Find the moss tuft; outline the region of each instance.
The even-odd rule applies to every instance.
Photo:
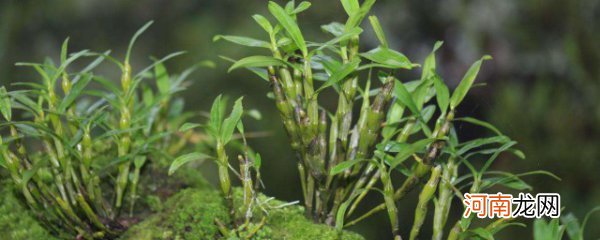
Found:
[[[35,239],[56,240],[53,236],[42,227],[26,208],[20,204],[20,200],[16,198],[12,191],[12,188],[6,186],[8,185],[3,183],[0,187],[0,239],[25,240]]]
[[[223,200],[218,191],[210,189],[186,189],[174,196],[165,203],[163,211],[130,228],[122,238],[123,240],[134,239],[138,240],[171,239],[216,239],[219,233],[213,219],[217,219],[227,223],[229,219]],[[306,240],[321,239],[326,240],[330,239],[359,240],[364,238],[356,233],[344,232],[340,235],[335,229],[324,225],[314,224],[303,216],[303,209],[299,206],[279,207],[285,203],[277,200],[270,200],[262,194],[259,198],[268,215],[260,211],[254,213],[257,220],[267,215],[267,224],[254,235],[253,239],[257,240],[268,239],[285,239]],[[237,203],[241,200],[241,191],[236,188],[235,197]]]

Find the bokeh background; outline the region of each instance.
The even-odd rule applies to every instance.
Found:
[[[600,204],[600,0],[445,0],[379,0],[371,13],[379,15],[392,47],[400,50],[413,61],[422,62],[437,39],[445,42],[439,54],[440,73],[452,87],[456,86],[469,65],[484,54],[492,54],[495,60],[486,62],[477,81],[487,85],[473,90],[459,110],[459,115],[470,115],[496,124],[503,132],[519,142],[521,149],[528,155],[526,160],[502,159],[495,164],[494,168],[517,172],[541,169],[550,171],[561,177],[562,182],[538,175],[527,179],[534,187],[534,192],[560,192],[566,211],[582,218],[589,209]],[[194,1],[172,0],[142,0],[130,1],[108,0],[1,0],[0,5],[0,84],[5,85],[18,81],[34,81],[34,76],[29,70],[13,66],[18,61],[42,61],[45,55],[58,59],[61,41],[70,36],[71,50],[90,49],[100,51],[111,49],[116,56],[122,56],[131,35],[148,20],[155,20],[155,24],[138,42],[134,50],[133,67],[141,67],[149,63],[149,56],[162,56],[174,51],[185,50],[187,54],[167,63],[173,73],[203,60],[214,60],[218,66],[214,69],[205,69],[193,75],[193,85],[183,93],[189,110],[207,110],[212,100],[221,92],[233,96],[245,95],[245,105],[260,110],[264,117],[259,121],[250,121],[247,128],[256,131],[270,131],[270,136],[252,140],[251,145],[264,156],[264,174],[267,194],[289,201],[302,199],[294,160],[273,103],[266,96],[268,85],[248,72],[238,71],[228,74],[226,70],[229,64],[219,59],[219,55],[237,58],[249,55],[251,50],[220,42],[212,43],[215,34],[247,35],[262,39],[266,37],[250,17],[255,13],[267,14],[265,1],[202,0]],[[318,26],[334,21],[344,21],[346,16],[339,1],[314,1],[310,10],[300,15],[300,23],[309,39],[317,41],[326,38]],[[352,229],[371,239],[386,239],[389,235],[386,217],[382,214]],[[415,203],[410,200],[400,204],[402,231],[408,233]],[[507,229],[499,239],[529,239],[532,231],[531,227]],[[600,216],[594,216],[586,229],[586,236],[594,240],[600,236]],[[460,134],[467,139],[486,135],[480,129],[459,125]],[[369,27],[365,26],[364,51],[378,44]],[[213,166],[205,164],[202,169],[209,177]]]

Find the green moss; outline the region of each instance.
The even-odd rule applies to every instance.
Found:
[[[163,212],[156,214],[131,228],[127,232],[121,239],[136,239],[143,240],[166,239],[214,239],[218,234],[218,230],[214,222],[215,218],[227,223],[229,219],[223,200],[218,191],[210,189],[186,189],[174,196],[165,203]],[[253,239],[293,239],[297,240],[330,239],[340,239],[337,231],[328,226],[315,224],[304,217],[302,207],[296,206],[279,207],[285,203],[275,200],[267,201],[267,196],[260,195],[259,200],[268,214],[258,211],[254,213],[256,219],[262,219],[263,215],[267,217],[267,224],[255,234]],[[349,232],[342,232],[341,239],[363,239],[360,235]],[[235,199],[238,207],[241,193],[236,189]]]
[[[161,198],[171,194],[148,195],[144,200],[146,207],[158,212],[147,217],[141,222],[130,228],[120,239],[127,240],[173,240],[216,239],[220,234],[213,220],[218,219],[224,223],[229,223],[229,217],[224,202],[219,192],[207,183],[197,172],[189,171],[181,171],[186,173],[182,176],[167,178],[174,185],[169,191],[180,191],[165,201]],[[331,240],[343,239],[352,240],[365,239],[359,235],[349,232],[343,232],[340,239],[338,232],[328,226],[315,224],[304,217],[302,207],[297,205],[282,207],[285,203],[260,194],[259,203],[269,214],[265,214],[261,209],[254,212],[254,216],[259,222],[263,216],[267,218],[267,223],[254,235],[253,240],[273,239],[310,240],[316,239]],[[12,239],[19,240],[40,239],[57,240],[38,223],[25,206],[21,205],[19,199],[15,197],[10,188],[4,187],[0,191],[0,239]],[[240,206],[241,196],[239,189],[235,189],[235,196],[236,206]],[[254,229],[256,225],[252,225],[248,229]],[[146,183],[151,184],[150,177]],[[194,187],[181,190],[179,188]],[[177,178],[181,181],[172,180]]]
[[[37,239],[52,240],[56,239],[49,234],[36,220],[26,208],[20,204],[20,200],[16,198],[12,191],[12,189],[5,184],[1,184],[0,197],[0,239],[25,240]]]

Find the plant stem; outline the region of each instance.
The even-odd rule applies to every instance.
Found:
[[[420,195],[419,196],[419,200],[415,212],[414,223],[412,229],[411,228],[410,240],[416,239],[424,222],[428,208],[428,203],[432,198],[436,191],[437,185],[439,181],[439,177],[441,172],[441,166],[437,166],[433,168],[429,181],[425,185]]]

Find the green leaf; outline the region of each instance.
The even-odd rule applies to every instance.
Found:
[[[408,145],[407,145],[399,150],[394,158],[389,162],[390,168],[395,168],[396,166],[404,161],[414,154],[420,151],[420,150],[424,150],[428,145],[432,143],[436,139],[431,139],[427,138],[429,139],[423,139]]]
[[[127,51],[125,59],[125,62],[129,62],[130,57],[133,46],[138,37],[150,27],[153,23],[153,21],[149,21],[136,32],[130,41]]]
[[[359,10],[360,6],[358,0],[341,0],[342,5],[347,14],[350,16],[354,14]]]
[[[481,59],[477,61],[470,67],[465,75],[453,93],[450,102],[450,108],[455,109],[462,101],[473,84],[480,69],[482,62],[485,60],[493,59],[488,55],[484,55]]]
[[[336,218],[335,227],[338,231],[342,230],[344,226],[344,222],[346,214],[347,209],[353,202],[355,198],[359,196],[363,191],[368,191],[365,189],[359,189],[359,190],[353,193],[346,201],[341,204],[336,214]]]
[[[171,84],[170,82],[168,73],[163,63],[159,63],[154,66],[155,74],[156,84],[160,93],[164,95],[170,94],[169,93],[171,88]]]
[[[517,176],[513,174],[507,173],[506,172],[507,177],[499,177],[487,178],[483,180],[481,185],[480,188],[481,191],[488,189],[496,185],[500,185],[513,189],[523,191],[523,190],[527,190],[531,191],[533,188]]]
[[[335,175],[341,173],[347,169],[357,164],[358,163],[366,161],[363,159],[355,159],[357,160],[345,161],[339,163],[332,168],[331,167],[330,174],[331,175]]]
[[[357,10],[353,10],[355,9],[355,5],[356,4],[352,3],[351,7],[353,11],[349,16],[345,26],[349,29],[350,28],[359,26],[375,2],[375,0],[365,0],[361,6]],[[352,1],[356,1],[354,0],[349,0]]]
[[[74,83],[70,91],[69,92],[61,102],[58,108],[60,112],[63,112],[69,107],[73,104],[77,97],[79,97],[82,92],[86,87],[92,79],[92,75],[90,74],[85,74],[83,78],[82,78],[78,81]]]
[[[551,219],[548,223],[543,219],[535,219],[534,222],[534,240],[561,240],[564,234],[565,227],[559,225],[559,219]]]
[[[360,63],[360,59],[354,59],[354,60],[348,63],[341,65],[337,70],[333,72],[329,79],[320,87],[315,91],[315,94],[341,81],[347,77],[349,75],[354,72]]]
[[[184,123],[179,129],[180,132],[184,132],[191,129],[197,128],[202,126],[201,124],[191,123]]]
[[[469,231],[480,237],[487,240],[494,240],[493,234],[489,232],[489,231],[484,228],[477,228]]]
[[[459,118],[455,119],[455,120],[467,122],[473,124],[487,128],[492,131],[498,135],[503,135],[498,129],[491,124],[487,122],[477,119],[469,117],[462,117],[464,118]]]
[[[25,170],[22,174],[22,184],[25,186],[38,171],[45,163],[44,161],[38,161],[31,167],[33,168]]]
[[[220,136],[223,143],[223,144],[227,144],[230,140],[237,125],[241,118],[243,113],[243,109],[242,102],[243,97],[240,97],[235,101],[233,109],[229,116],[224,120],[223,121],[222,127],[220,132]]]
[[[345,33],[345,26],[342,24],[338,22],[333,22],[326,25],[322,25],[321,28],[324,31],[330,33],[336,37],[341,35]]]
[[[396,69],[400,68],[405,69],[412,69],[413,65],[406,56],[399,52],[383,47],[379,47],[364,53],[359,54],[363,57],[380,64],[384,67],[389,68]]]
[[[259,76],[262,79],[268,82],[269,82],[268,75],[266,69],[264,69],[256,67],[249,67],[245,69],[247,69],[252,72]],[[230,62],[235,63],[236,61],[230,58],[223,56],[218,56],[221,58],[225,60]]]
[[[11,105],[11,101],[5,87],[3,86],[1,87],[0,88],[0,111],[3,116],[7,121],[11,121],[12,117]]]
[[[493,144],[504,144],[510,141],[510,138],[500,135],[496,136],[487,138],[480,138],[472,140],[469,141],[462,144],[461,143],[462,146],[457,152],[458,155],[462,155],[471,150],[472,149],[480,147],[484,145]]]
[[[268,8],[270,12],[278,21],[288,33],[297,46],[305,57],[309,53],[303,36],[297,24],[293,18],[287,14],[285,10],[275,2],[269,1]]]
[[[277,66],[285,66],[286,64],[285,62],[279,59],[273,57],[265,56],[251,56],[239,60],[236,62],[230,67],[228,71],[230,72],[233,70],[240,68],[262,67]]]
[[[64,41],[61,48],[61,53],[60,57],[61,63],[65,63],[67,59],[68,51],[68,46],[69,38],[67,37]]]
[[[434,85],[436,92],[436,99],[439,107],[442,113],[442,115],[446,115],[447,109],[449,105],[449,97],[450,97],[448,88],[442,80],[438,75],[435,75],[434,80]]]
[[[325,48],[331,46],[335,44],[349,39],[362,33],[363,29],[357,27],[343,32],[342,34],[327,42],[318,48],[311,51],[311,55],[312,54]]]
[[[259,170],[262,164],[262,158],[260,154],[258,153],[256,153],[254,160],[254,165],[255,169]]]
[[[583,219],[580,235],[580,239],[584,239],[583,238],[584,231],[588,221],[592,214],[594,214],[596,212],[600,212],[600,206],[597,206],[588,212],[584,218],[584,221]]]
[[[439,42],[436,42],[431,53],[429,54],[425,60],[423,65],[422,72],[421,80],[428,79],[436,74],[436,63],[435,52],[440,48],[443,43],[442,41],[437,41]]]
[[[3,156],[2,155],[1,153],[0,155],[0,168],[6,168],[4,169],[8,168],[6,166],[6,162]],[[4,146],[0,146],[0,151],[7,151],[5,150],[4,148],[3,150]]]
[[[386,48],[388,47],[388,43],[386,39],[385,35],[378,19],[376,16],[370,16],[369,19],[374,31],[382,46],[382,47]]]
[[[302,1],[292,12],[292,14],[297,14],[302,12],[308,9],[311,5],[311,3],[306,1]]]
[[[244,46],[253,47],[258,47],[270,49],[271,47],[269,43],[265,41],[251,38],[247,37],[237,36],[217,35],[212,40],[216,42],[221,39],[240,45]]]
[[[394,92],[394,94],[397,98],[400,103],[410,109],[411,112],[415,115],[419,115],[419,111],[413,99],[411,94],[408,91],[403,83],[398,80],[396,80]]]
[[[210,113],[209,125],[211,130],[213,130],[216,135],[220,130],[224,115],[224,105],[226,104],[223,104],[222,95],[218,95],[213,102]]]
[[[256,14],[252,16],[255,21],[268,33],[271,34],[273,33],[273,28],[270,22],[263,16],[259,14]]]
[[[250,109],[245,112],[245,114],[252,118],[256,120],[260,120],[262,119],[262,115],[260,111],[256,109]]]
[[[571,240],[583,240],[582,236],[581,227],[578,220],[573,213],[568,213],[567,215],[560,217],[561,221],[565,227],[566,229],[567,234]]]
[[[183,165],[191,161],[199,160],[203,161],[207,159],[211,159],[215,157],[213,157],[202,153],[196,152],[192,153],[191,153],[183,155],[178,157],[172,162],[168,171],[168,174],[171,175],[178,169]]]

